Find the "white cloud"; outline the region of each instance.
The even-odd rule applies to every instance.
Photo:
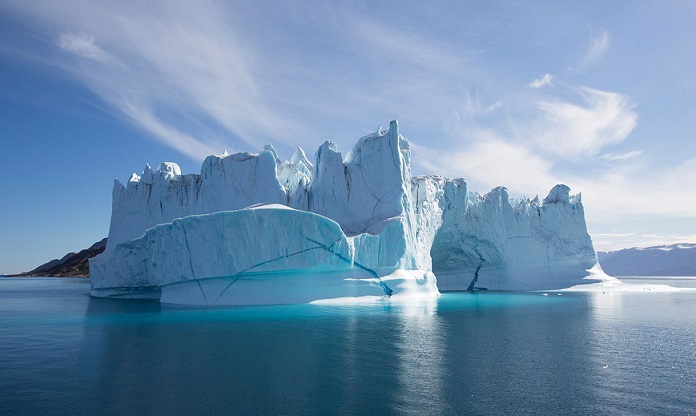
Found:
[[[683,179],[696,176],[696,159],[657,171],[648,158],[638,158],[642,151],[612,152],[599,152],[627,139],[637,124],[635,106],[629,98],[621,94],[582,87],[565,87],[552,92],[560,98],[546,98],[539,107],[543,111],[532,113],[525,109],[525,96],[503,97],[511,111],[493,118],[484,112],[478,95],[465,94],[463,103],[455,112],[446,145],[440,147],[412,138],[414,167],[426,172],[466,178],[470,190],[483,192],[500,185],[506,186],[512,195],[544,196],[555,183],[566,183],[575,192],[582,192],[588,226],[600,249],[634,245],[659,232],[655,224],[658,218],[681,218],[685,221],[696,221],[692,206],[696,206],[696,184]],[[636,231],[614,235],[606,230],[608,226]],[[659,241],[672,242],[689,235],[675,233],[670,237]],[[574,102],[567,96],[568,88],[580,98]],[[646,224],[645,229],[637,229],[636,224]],[[615,163],[628,160],[632,163]]]
[[[499,100],[492,103],[493,104],[482,103],[477,94],[473,94],[467,91],[464,95],[465,99],[461,108],[460,111],[454,110],[458,120],[457,122],[461,122],[460,116],[460,112],[467,117],[470,118],[485,114],[494,112],[502,107],[503,103]]]
[[[555,184],[564,182],[580,191],[586,190],[584,185],[593,185],[593,180],[586,180],[587,168],[583,168],[577,176],[573,174],[580,164],[592,163],[590,158],[606,147],[626,139],[637,123],[637,115],[633,110],[634,106],[628,98],[620,94],[587,88],[566,86],[560,90],[553,91],[567,97],[568,88],[580,99],[576,102],[550,97],[536,104],[540,112],[530,112],[526,96],[511,96],[504,99],[511,102],[507,111],[492,115],[486,110],[500,107],[501,99],[490,105],[482,105],[478,94],[465,93],[462,105],[456,110],[448,134],[450,138],[442,148],[414,146],[414,163],[429,173],[442,173],[452,176],[463,176],[479,190],[501,185],[508,186],[512,194],[542,195]],[[598,174],[606,174],[612,185],[621,186],[620,179],[630,175],[630,167],[625,164],[620,167],[606,164],[598,167]],[[619,154],[615,153],[604,157],[624,160],[638,155],[634,153]]]
[[[57,27],[60,33],[56,43],[59,48],[83,59],[60,59],[57,64],[117,111],[124,119],[148,132],[151,136],[193,158],[199,160],[211,153],[217,153],[224,149],[245,150],[260,149],[270,136],[277,140],[286,139],[278,131],[297,133],[297,124],[275,110],[272,101],[277,98],[266,81],[269,73],[260,52],[248,45],[237,24],[240,20],[226,5],[214,2],[178,3],[175,7],[167,3],[152,2],[145,6],[133,2],[114,5],[97,1],[82,2],[79,7],[63,7],[57,3],[38,1],[26,10],[35,19],[42,19],[46,28]]]
[[[503,103],[500,101],[496,101],[496,102],[488,106],[483,109],[483,113],[489,113],[497,110],[502,107]]]
[[[589,48],[582,59],[579,66],[580,69],[585,69],[599,61],[604,55],[608,48],[610,44],[610,38],[609,33],[605,30],[597,36],[593,36],[591,39],[591,43]]]
[[[469,182],[471,190],[483,192],[501,185],[508,187],[513,194],[529,193],[530,195],[538,193],[543,197],[558,181],[550,171],[553,163],[521,144],[507,140],[491,130],[482,130],[477,132],[470,132],[464,137],[460,148],[447,148],[443,149],[429,148],[413,143],[414,163],[418,164],[427,171],[434,173],[447,174],[454,177],[463,177]]]
[[[355,35],[365,43],[366,47],[373,49],[386,61],[395,58],[412,65],[442,73],[446,73],[456,70],[461,71],[466,69],[461,55],[447,50],[442,46],[418,36],[412,31],[402,30],[374,21],[360,18],[355,20]]]
[[[540,78],[533,80],[532,82],[528,84],[529,87],[534,88],[540,88],[546,86],[554,86],[554,82],[555,76],[550,74],[546,74]]]
[[[543,101],[538,103],[538,108],[544,113],[535,139],[541,151],[556,155],[565,159],[578,159],[584,156],[593,156],[606,146],[618,143],[626,139],[636,125],[638,116],[634,111],[634,105],[629,98],[621,94],[582,87],[574,90],[582,99],[582,104],[577,104],[559,101]]]
[[[581,176],[577,174],[573,180],[583,192],[589,225],[609,224],[614,228],[624,221],[635,224],[631,227],[635,230],[644,226],[654,229],[661,219],[669,218],[676,223],[681,224],[678,229],[683,230],[685,224],[696,224],[696,214],[693,208],[696,204],[696,182],[686,179],[696,177],[696,159],[691,159],[678,165],[661,170],[649,165],[627,166],[620,164],[612,166],[603,173]]]
[[[600,156],[601,159],[609,162],[613,161],[617,161],[626,160],[634,158],[638,156],[643,153],[640,151],[629,151],[631,152],[619,153],[607,153]]]
[[[113,58],[101,48],[95,44],[95,40],[93,36],[85,35],[79,35],[67,33],[61,33],[57,42],[59,47],[66,51],[81,57],[104,63],[109,61]]]
[[[195,159],[203,158],[209,149],[238,151],[259,149],[267,142],[291,148],[295,145],[311,146],[325,138],[341,142],[332,130],[330,137],[319,137],[327,126],[343,134],[331,122],[336,119],[341,127],[358,123],[376,124],[395,117],[440,125],[442,114],[449,113],[452,100],[458,93],[456,84],[466,85],[470,67],[459,49],[451,48],[439,38],[423,36],[375,20],[338,5],[307,5],[284,9],[273,6],[218,2],[184,2],[112,3],[95,0],[80,2],[79,7],[63,7],[55,2],[38,0],[30,5],[16,4],[43,31],[59,30],[58,48],[85,59],[66,59],[61,53],[57,64],[117,111],[123,118],[146,131],[153,137]],[[494,102],[481,110],[493,113],[502,104]],[[267,29],[258,30],[260,21]]]
[[[220,153],[222,142],[215,145],[200,140],[187,133],[175,128],[154,115],[148,106],[137,102],[119,102],[120,109],[138,125],[155,137],[163,141],[168,145],[181,152],[182,154],[187,155],[194,159],[198,159],[208,155]]]

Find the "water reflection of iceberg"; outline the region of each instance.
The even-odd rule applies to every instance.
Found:
[[[402,414],[424,414],[435,415],[444,413],[443,385],[445,377],[445,352],[446,344],[443,338],[443,333],[437,313],[437,299],[428,299],[421,302],[414,302],[404,303],[398,320],[397,355],[398,379],[399,387],[398,391],[399,400],[395,401],[396,410]]]

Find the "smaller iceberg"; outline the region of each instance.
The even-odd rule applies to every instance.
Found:
[[[117,245],[111,257],[98,259],[90,264],[101,279],[94,282],[91,294],[98,297],[135,297],[159,299],[163,303],[195,305],[225,305],[303,303],[319,300],[360,297],[395,297],[432,296],[438,293],[434,276],[429,272],[397,270],[398,258],[394,258],[393,267],[385,267],[384,254],[379,251],[379,236],[347,237],[336,222],[320,215],[275,204],[210,214],[189,216],[148,229],[142,237]]]

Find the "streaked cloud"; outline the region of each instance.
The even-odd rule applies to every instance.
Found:
[[[579,69],[585,69],[599,61],[603,57],[610,45],[610,38],[609,34],[606,30],[601,32],[598,36],[592,36],[589,48],[582,59],[579,65]]]
[[[475,94],[467,91],[464,95],[463,106],[459,111],[455,110],[455,113],[459,122],[461,122],[460,117],[460,113],[469,118],[494,112],[503,106],[501,99],[489,104],[487,103],[482,103],[480,98]]]
[[[554,84],[555,76],[550,74],[545,74],[545,75],[539,78],[534,80],[530,83],[528,85],[529,87],[534,88],[540,88],[546,86],[554,86]]]
[[[497,186],[506,186],[514,195],[526,194],[530,196],[537,194],[544,196],[559,181],[552,172],[553,164],[549,159],[537,153],[526,144],[513,141],[501,136],[498,132],[490,129],[470,129],[461,131],[462,136],[458,141],[461,146],[442,148],[434,148],[421,145],[417,142],[412,143],[414,155],[414,162],[431,172],[447,172],[449,176],[465,178],[470,186],[470,190],[484,193]]]
[[[113,108],[128,122],[143,129],[156,139],[197,160],[202,160],[206,155],[224,150],[246,150],[259,149],[280,131],[297,133],[297,124],[274,109],[272,87],[266,84],[268,72],[259,52],[249,46],[236,25],[238,20],[232,10],[217,2],[198,2],[150,3],[144,6],[129,2],[117,7],[98,1],[82,2],[79,7],[61,7],[57,3],[37,1],[26,11],[36,18],[42,19],[47,27],[57,27],[60,32],[56,44],[66,54],[58,55],[56,65],[63,69]]]
[[[634,158],[638,156],[643,152],[640,151],[629,151],[631,152],[617,153],[607,153],[600,156],[600,159],[611,162],[616,161],[626,160]]]
[[[395,58],[402,62],[415,66],[443,73],[447,73],[457,70],[461,71],[467,68],[463,65],[466,57],[447,49],[443,44],[435,42],[418,35],[414,32],[387,25],[381,22],[362,17],[354,19],[355,36],[364,42],[365,46],[380,54],[380,59],[384,61]]]
[[[638,115],[634,110],[635,106],[629,98],[622,94],[583,87],[573,89],[581,100],[580,104],[557,100],[538,101],[537,105],[543,116],[535,140],[542,151],[553,154],[565,159],[576,159],[586,156],[596,155],[603,147],[624,141],[637,125]]]
[[[72,34],[68,33],[61,33],[58,39],[57,43],[60,48],[66,51],[81,57],[104,63],[114,59],[101,48],[95,44],[95,40],[93,36]]]

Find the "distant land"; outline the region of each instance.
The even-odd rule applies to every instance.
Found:
[[[30,271],[8,276],[21,277],[43,276],[54,277],[89,277],[89,259],[103,252],[106,246],[107,239],[105,238],[91,245],[92,246],[77,253],[72,252],[67,254],[62,258],[52,260]]]
[[[603,270],[608,274],[614,276],[696,276],[696,244],[684,243],[664,246],[655,246],[643,248],[631,248],[607,252],[597,252],[598,258]]]

